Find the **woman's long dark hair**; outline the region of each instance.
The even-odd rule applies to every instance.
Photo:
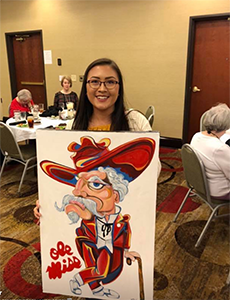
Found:
[[[116,63],[110,59],[106,58],[102,58],[94,61],[89,65],[85,72],[83,80],[82,87],[79,99],[78,107],[76,115],[73,124],[72,129],[77,130],[87,130],[88,128],[90,119],[93,113],[93,107],[89,100],[88,100],[86,87],[88,74],[91,69],[96,66],[101,65],[108,65],[115,70],[118,76],[119,82],[119,94],[117,99],[115,103],[115,108],[111,116],[111,126],[110,131],[129,131],[129,127],[127,118],[125,114],[124,97],[124,92],[122,75],[120,70]]]

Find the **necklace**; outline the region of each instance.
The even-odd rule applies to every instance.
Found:
[[[219,139],[219,137],[214,133],[210,131],[208,131],[208,134],[212,134],[214,136]]]

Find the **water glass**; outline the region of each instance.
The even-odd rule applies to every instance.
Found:
[[[32,111],[32,112],[34,119],[38,119],[39,117],[39,106],[38,105],[34,105]]]
[[[21,112],[20,114],[21,120],[26,120],[26,112]]]
[[[14,110],[14,118],[16,122],[21,120],[21,112],[18,110]]]

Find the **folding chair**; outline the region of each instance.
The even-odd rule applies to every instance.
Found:
[[[181,151],[182,161],[186,182],[189,188],[189,190],[184,199],[180,207],[177,212],[173,221],[176,222],[177,219],[184,205],[189,197],[195,194],[201,199],[209,206],[212,211],[198,239],[195,245],[195,248],[199,246],[212,220],[220,217],[229,216],[229,214],[224,214],[218,215],[218,211],[220,207],[226,206],[230,206],[230,201],[224,200],[219,200],[213,199],[210,195],[210,193],[205,171],[203,163],[199,157],[199,156],[195,149],[188,144],[184,144]]]
[[[206,110],[202,115],[200,119],[200,131],[205,131],[206,130],[204,126],[203,127],[203,122],[206,114],[207,112]]]
[[[0,122],[0,147],[1,151],[4,156],[4,158],[2,166],[0,173],[0,180],[6,163],[10,161],[16,161],[24,165],[24,169],[21,178],[18,190],[18,193],[20,193],[21,187],[27,170],[36,167],[37,163],[36,158],[36,148],[34,144],[18,145],[14,137],[14,135],[12,131],[9,126],[8,126],[2,122]],[[33,162],[32,166],[30,164]]]
[[[149,123],[152,128],[154,120],[155,110],[154,106],[150,105],[152,106],[149,106],[145,114],[146,117],[149,122]]]

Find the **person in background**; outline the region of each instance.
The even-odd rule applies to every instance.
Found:
[[[14,115],[14,111],[17,110],[24,112],[29,112],[34,104],[33,99],[32,101],[32,96],[30,91],[26,89],[22,89],[17,93],[17,97],[13,99],[10,105],[9,113],[9,117],[13,117]]]
[[[210,190],[210,193],[213,198],[224,200],[230,200],[230,150],[229,146],[222,141],[220,139],[230,127],[230,111],[229,107],[225,104],[218,104],[207,111],[204,119],[203,124],[206,130],[205,131],[196,133],[193,137],[191,141],[191,145],[198,153],[204,165]]]
[[[66,103],[71,102],[73,102],[74,106],[73,108],[76,110],[77,109],[78,97],[76,93],[72,91],[71,92],[72,83],[72,79],[68,76],[63,76],[61,82],[62,90],[56,93],[54,99],[54,105],[56,108],[61,107],[64,109],[67,109],[67,107]]]

